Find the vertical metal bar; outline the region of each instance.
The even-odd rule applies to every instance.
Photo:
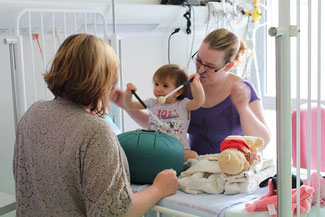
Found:
[[[277,58],[277,89],[276,99],[277,115],[277,177],[279,181],[277,185],[278,191],[278,216],[291,216],[291,205],[290,201],[292,200],[291,195],[291,180],[288,179],[288,174],[291,174],[290,160],[291,158],[291,146],[289,151],[288,148],[288,144],[291,144],[290,138],[286,135],[290,135],[290,131],[285,129],[290,129],[288,118],[290,115],[290,93],[288,98],[288,95],[283,93],[287,91],[290,92],[290,88],[285,86],[289,84],[289,82],[285,82],[287,76],[284,74],[288,74],[290,75],[289,71],[284,71],[284,65],[289,64],[281,61],[285,59],[284,55],[284,50],[283,49],[284,43],[282,38],[283,36],[276,38],[277,44],[276,46],[278,47],[276,52],[279,54]],[[288,107],[285,105],[289,103]],[[284,99],[287,99],[286,103]],[[287,111],[289,108],[289,112]],[[290,154],[288,157],[288,153]]]
[[[301,148],[300,133],[301,133],[300,112],[300,97],[301,99],[300,92],[300,72],[301,74],[300,65],[300,61],[301,57],[300,52],[300,34],[298,34],[296,44],[297,48],[296,57],[296,68],[297,72],[296,83],[296,99],[297,97],[296,104],[296,155],[296,176],[297,174],[296,186],[300,186],[300,166]],[[297,8],[296,15],[297,25],[297,29],[300,30],[300,0],[296,1]],[[297,210],[297,217],[300,217],[300,188],[297,188],[297,195],[296,193],[297,200],[296,198],[297,203],[297,207],[299,207]]]
[[[290,29],[290,0],[279,1],[279,34],[276,28],[272,28],[269,31],[270,35],[276,36],[276,55],[277,53],[276,62],[277,62],[276,67],[276,90],[277,88],[276,97],[277,125],[277,176],[278,180],[277,187],[277,215],[281,217],[287,217],[292,216],[292,197],[291,190],[292,186],[291,181],[291,135],[291,123],[291,81],[290,58],[290,37],[289,33]],[[276,29],[274,33],[272,29]]]
[[[321,0],[318,0],[318,38],[317,51],[318,55],[317,64],[317,178],[318,186],[321,186],[320,184],[320,180],[321,160],[321,119],[322,121],[321,112],[321,59],[322,61],[321,54],[321,49],[322,45],[321,41],[322,37],[321,30],[322,30],[321,25],[322,18],[321,13]],[[320,217],[320,187],[317,190],[317,216]]]
[[[121,131],[124,132],[125,128],[124,119],[125,121],[124,114],[125,114],[124,110],[120,109],[119,111],[117,108],[117,112],[119,116],[119,120],[117,122],[121,125],[119,126]],[[120,63],[121,63],[120,66],[120,79],[119,84],[121,88],[123,85],[123,60],[121,52],[120,51],[120,57],[119,55]],[[122,42],[120,39],[119,44],[119,50],[121,51],[122,49]]]
[[[18,108],[16,109],[20,111],[16,114],[18,115],[18,119],[20,119],[25,111],[27,110],[27,96],[26,91],[27,93],[26,84],[26,80],[24,56],[24,45],[22,36],[19,36],[19,43],[20,47],[19,52],[20,50],[20,58],[21,62],[20,67],[22,77],[21,82],[22,83],[17,84],[17,88],[20,84],[22,85],[18,88],[21,88],[23,91],[22,96],[23,104],[22,108]],[[18,93],[17,94],[18,96]]]
[[[116,9],[115,4],[115,0],[112,0],[112,12],[113,28],[113,32],[111,36],[111,45],[114,50],[115,50],[116,54],[118,57],[121,57],[119,52],[119,41],[118,36],[116,30],[116,12],[115,14]],[[117,107],[115,107],[115,111],[116,115],[115,122],[120,129],[122,129],[123,128],[122,117],[123,114],[121,109]],[[122,73],[121,73],[120,74],[120,84],[121,86],[122,78]],[[104,33],[108,32],[107,31],[105,28],[106,25],[104,25]],[[120,58],[121,66],[122,69],[122,62],[121,58]],[[121,71],[121,69],[120,70],[120,73]]]
[[[116,13],[115,0],[110,1],[112,2],[112,14],[113,28],[113,33],[116,33]]]
[[[54,14],[52,11],[51,15],[52,13],[52,31],[53,45],[54,53],[55,53],[57,49],[56,44],[55,27]]]
[[[64,30],[64,38],[68,37],[67,36],[67,32],[66,23],[66,12],[63,12],[63,16]]]
[[[87,22],[87,12],[84,12],[84,21],[85,29],[85,33],[88,33]]]
[[[6,40],[8,39],[4,39],[4,43],[7,44],[9,44],[9,50],[10,68],[11,73],[12,91],[13,103],[14,121],[14,126],[15,134],[18,124],[17,105],[16,80],[16,69],[15,50],[15,45],[13,45],[17,42],[11,41]]]
[[[311,43],[311,30],[312,32],[311,25],[311,1],[308,1],[308,63],[307,82],[308,82],[307,89],[307,138],[307,183],[310,187],[311,183],[310,181],[311,177],[311,60],[312,62],[311,55],[311,48],[312,50]]]
[[[46,54],[45,37],[44,26],[43,17],[43,13],[42,11],[40,15],[41,21],[41,31],[42,45],[43,57],[42,55],[43,59],[43,69],[45,73],[46,71]],[[44,85],[45,89],[46,97],[47,100],[49,98],[48,94],[48,90],[46,85]]]
[[[16,80],[15,73],[16,75],[15,58],[15,49],[14,44],[10,44],[9,46],[10,60],[10,68],[11,72],[12,88],[13,101],[14,119],[14,123],[15,128],[14,129],[16,134],[16,130],[18,125],[17,106],[16,88]]]
[[[281,35],[282,47],[282,63],[277,81],[279,88],[277,95],[278,100],[277,101],[277,110],[280,114],[279,113],[278,118],[282,121],[280,129],[278,129],[279,144],[281,153],[278,153],[278,190],[278,216],[292,216],[292,197],[291,190],[292,186],[291,175],[291,154],[292,150],[291,145],[291,137],[287,135],[291,135],[291,79],[290,56],[290,39],[289,35],[290,23],[290,0],[280,0],[279,3],[279,22],[280,28],[285,28],[285,34]]]
[[[77,31],[77,25],[76,12],[73,13],[74,17],[74,32],[76,35]]]
[[[37,92],[36,87],[37,89],[36,81],[35,64],[34,50],[33,43],[32,25],[31,20],[31,13],[29,10],[28,15],[28,21],[29,37],[31,51],[32,67],[32,73],[34,85],[33,84],[34,92],[34,101],[38,100],[37,99]]]
[[[96,36],[97,34],[97,18],[96,13],[93,14],[94,16],[93,20],[94,18],[94,31]]]

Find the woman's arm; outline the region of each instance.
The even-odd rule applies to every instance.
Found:
[[[262,105],[260,100],[256,100],[250,103],[249,104],[250,94],[250,90],[247,85],[241,82],[242,83],[235,83],[232,87],[231,94],[231,98],[233,103],[237,109],[238,113],[239,113],[241,126],[244,135],[255,136],[261,137],[264,141],[264,146],[260,147],[260,151],[266,147],[270,140],[270,132],[265,121],[263,111]]]
[[[241,110],[239,114],[240,115],[240,119],[241,125],[243,132],[244,135],[257,136],[261,137],[264,141],[264,145],[258,149],[261,151],[265,148],[270,141],[271,134],[269,129],[268,128],[264,118],[262,105],[260,100],[255,100],[254,102],[250,103],[248,108]]]
[[[116,89],[112,95],[111,97],[111,101],[115,103],[118,106],[127,112],[138,124],[144,128],[147,128],[149,118],[149,114],[147,110],[138,110],[130,109],[126,108],[123,101],[124,95],[124,91],[120,89]]]
[[[125,217],[141,216],[147,212],[158,202],[165,197],[176,193],[178,187],[177,180],[176,172],[172,169],[168,169],[161,172],[157,175],[152,185],[149,187],[141,191],[134,194],[133,203],[131,208],[125,215]]]

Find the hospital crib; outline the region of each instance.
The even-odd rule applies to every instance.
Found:
[[[94,34],[107,40],[118,54],[118,41],[115,23],[114,1],[112,1],[112,32],[108,34],[106,17],[102,13],[95,10],[41,9],[24,9],[18,13],[16,19],[15,36],[6,38],[4,42],[8,45],[9,50],[12,81],[12,90],[15,120],[16,125],[22,115],[32,103],[40,99],[50,99],[52,96],[41,78],[61,42],[71,34],[84,32]],[[291,216],[291,173],[296,172],[299,179],[302,172],[300,168],[300,108],[299,87],[300,83],[299,76],[299,66],[297,66],[297,102],[295,106],[297,110],[297,137],[296,168],[292,168],[291,160],[291,115],[292,111],[290,87],[291,79],[290,74],[289,36],[297,36],[297,44],[299,44],[299,21],[295,32],[290,25],[290,15],[282,15],[289,11],[290,6],[289,1],[280,1],[281,28],[271,28],[269,33],[276,37],[276,43],[278,48],[277,77],[277,168],[277,174],[279,178],[278,187],[278,214],[282,217]],[[244,203],[256,199],[267,192],[262,192],[232,197],[236,203],[224,205],[222,201],[230,199],[226,195],[187,195],[179,190],[177,194],[164,199],[152,208],[156,216],[209,216],[268,216],[267,212],[261,212],[247,213],[243,207]],[[320,175],[321,148],[321,133],[325,130],[320,128],[320,106],[321,102],[320,91],[320,83],[317,83],[318,87],[317,104],[317,168],[318,182],[320,182]],[[320,187],[317,193],[318,197],[317,204],[312,210],[312,216],[321,216],[325,208],[320,208]],[[321,50],[318,48],[318,62],[317,69],[318,81],[321,82]],[[309,181],[311,172],[310,163],[311,149],[308,145],[308,159],[306,175]],[[307,102],[308,120],[311,120],[311,94],[309,94]],[[308,143],[311,144],[311,121],[308,121]],[[133,186],[134,191],[141,190],[142,186]],[[309,61],[309,71],[311,71],[311,62]],[[319,45],[320,43],[321,33],[319,33]],[[219,205],[212,201],[220,201]],[[319,30],[322,24],[319,20]],[[308,82],[311,83],[310,76]],[[283,9],[285,13],[281,13]]]

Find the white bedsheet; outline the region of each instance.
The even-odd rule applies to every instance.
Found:
[[[223,194],[213,195],[205,193],[194,195],[185,193],[180,190],[178,190],[176,194],[163,199],[157,205],[171,209],[187,213],[194,215],[205,217],[270,217],[267,211],[261,211],[247,212],[245,208],[245,203],[249,202],[251,203],[261,197],[268,193],[268,187],[263,188],[257,188],[254,192],[250,193],[246,193],[231,195],[227,195]],[[148,185],[131,185],[133,191],[136,192],[148,187]],[[309,211],[311,217],[317,217],[317,210],[315,206],[312,206],[310,213]],[[320,208],[320,216],[325,216],[325,208]],[[152,211],[148,216],[156,216]],[[304,170],[301,171],[303,177],[306,175]],[[161,217],[169,217],[169,215],[162,214]],[[295,169],[292,170],[294,173]]]
[[[223,194],[217,195],[206,194],[206,193],[195,195],[188,194],[178,190],[176,194],[168,197],[160,201],[157,205],[171,209],[203,217],[270,217],[267,211],[261,211],[247,212],[245,208],[245,203],[250,202],[250,203],[267,194],[269,188],[265,187],[266,188],[260,188],[250,194],[246,194],[226,195]],[[149,185],[131,185],[134,192],[136,192],[145,188]],[[314,205],[309,213],[311,217],[317,217],[317,210]],[[325,216],[325,208],[320,208],[320,216]],[[153,212],[146,215],[146,217],[151,216],[156,216]],[[169,217],[169,215],[162,214],[161,217]]]
[[[262,189],[258,189],[252,193],[248,194],[224,195],[225,194],[213,195],[204,193],[195,195],[188,194],[178,190],[176,194],[163,199],[157,205],[179,211],[192,214],[193,215],[208,217],[223,217],[227,211],[229,209],[240,204],[244,204],[267,194],[269,188],[264,188]],[[148,187],[148,185],[131,185],[133,191],[136,192]]]

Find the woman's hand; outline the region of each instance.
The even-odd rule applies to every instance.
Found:
[[[248,107],[251,95],[249,87],[244,83],[242,82],[238,82],[234,84],[233,85],[231,88],[231,99],[234,105],[238,111],[239,112],[244,109]]]
[[[157,175],[152,185],[145,189],[139,192],[134,193],[133,203],[131,209],[126,213],[125,217],[143,216],[144,214],[158,202],[165,197],[169,196],[176,193],[178,187],[176,174],[175,170],[171,169],[167,169],[157,174]]]
[[[159,191],[162,197],[166,197],[175,194],[178,188],[178,184],[177,180],[176,171],[172,169],[168,169],[158,173],[158,174],[154,180],[153,182],[153,186],[156,187]]]

